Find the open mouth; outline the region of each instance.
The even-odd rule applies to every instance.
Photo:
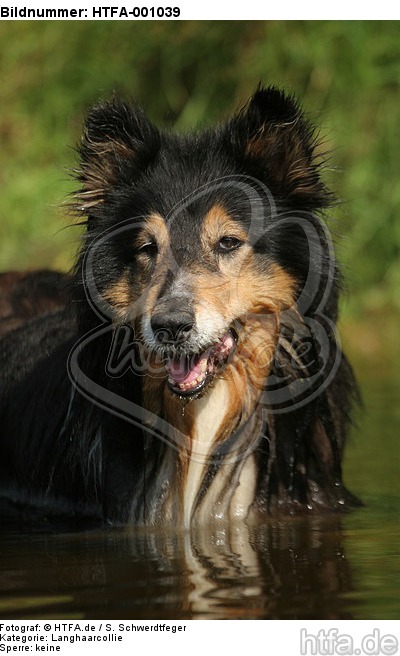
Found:
[[[171,357],[166,364],[166,368],[168,375],[168,385],[171,390],[180,396],[188,397],[199,395],[209,384],[213,379],[217,371],[226,365],[236,348],[237,340],[237,335],[233,329],[229,329],[216,343],[201,353],[176,356]]]

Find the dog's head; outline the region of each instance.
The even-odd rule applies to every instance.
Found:
[[[313,132],[294,100],[274,88],[258,90],[245,108],[224,125],[196,134],[178,136],[157,130],[138,107],[116,100],[93,108],[88,118],[81,147],[81,166],[79,177],[83,185],[77,197],[80,211],[88,216],[88,243],[97,242],[93,273],[101,302],[108,303],[114,322],[133,323],[146,347],[165,374],[170,391],[181,396],[194,397],[205,391],[215,377],[245,367],[253,372],[254,382],[260,387],[268,374],[278,338],[280,315],[294,307],[307,277],[311,259],[306,235],[299,222],[288,218],[317,210],[328,204],[329,194],[320,179]]]

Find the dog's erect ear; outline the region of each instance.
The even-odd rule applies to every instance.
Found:
[[[317,141],[315,131],[306,120],[294,98],[286,95],[275,87],[257,90],[245,108],[233,119],[229,125],[231,139],[240,149],[241,154],[250,173],[261,179],[270,189],[274,196],[281,198],[287,205],[310,210],[320,208],[330,204],[332,197],[319,177],[322,155],[316,156]]]
[[[76,174],[77,179],[82,183],[82,188],[77,194],[77,206],[81,212],[88,214],[105,201],[110,191],[121,186],[132,184],[149,165],[156,155],[160,146],[160,133],[149,121],[141,108],[115,98],[108,102],[94,106],[88,115],[79,149],[80,167]]]

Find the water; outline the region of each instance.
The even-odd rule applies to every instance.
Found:
[[[88,527],[79,531],[65,527],[3,525],[0,537],[0,618],[97,619],[238,619],[398,619],[400,610],[398,591],[400,587],[400,476],[400,450],[397,442],[400,431],[399,381],[386,372],[375,371],[365,373],[364,394],[366,409],[347,452],[345,475],[347,485],[364,499],[365,507],[347,515],[275,520],[251,527],[241,524],[190,533],[126,528],[102,530]]]

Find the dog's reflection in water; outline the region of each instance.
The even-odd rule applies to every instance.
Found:
[[[22,616],[45,617],[56,612],[61,616],[119,619],[165,620],[206,619],[351,619],[348,593],[352,590],[349,564],[344,553],[344,534],[341,524],[342,518],[332,516],[323,518],[299,517],[249,526],[242,522],[227,524],[214,529],[210,526],[184,531],[171,529],[123,527],[106,530],[96,528],[77,532],[75,527],[56,526],[58,532],[39,531],[36,520],[32,534],[26,533],[23,540],[5,532],[1,538],[0,586],[3,593],[3,608],[11,608],[14,618],[18,617],[20,598]],[[32,589],[36,593],[30,608]]]
[[[206,619],[347,619],[351,617],[344,594],[351,590],[349,565],[344,555],[341,519],[335,518],[298,518],[282,522],[276,521],[250,527],[243,523],[232,524],[216,528],[200,528],[181,534],[146,532],[141,535],[129,528],[126,533],[132,556],[147,553],[150,590],[147,608],[142,607],[140,616],[163,616],[163,604],[168,617]],[[165,599],[158,597],[160,606],[154,605],[154,589],[161,576],[165,586]]]

